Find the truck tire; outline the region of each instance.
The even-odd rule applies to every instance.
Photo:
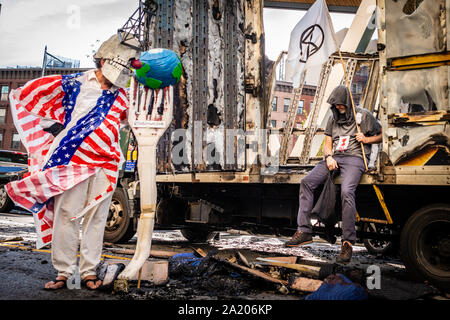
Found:
[[[402,259],[406,266],[408,271],[418,280],[428,280],[437,287],[446,290],[450,290],[450,206],[447,204],[435,204],[420,209],[410,217],[403,228],[400,243],[400,251]]]
[[[104,241],[114,243],[124,243],[130,240],[134,236],[135,232],[134,228],[133,219],[129,211],[128,200],[124,190],[118,186],[115,191],[112,198],[109,212],[105,228],[104,237]]]
[[[398,241],[391,241],[371,239],[364,239],[363,244],[370,254],[381,255],[387,256],[396,254],[398,250]],[[367,232],[382,233],[392,233],[387,227],[378,225],[374,223],[365,223],[363,227],[363,231]]]
[[[189,227],[187,228],[181,229],[181,232],[184,237],[190,242],[206,242],[206,241],[209,237],[211,235],[212,231],[206,228],[193,227]]]
[[[14,207],[14,203],[13,202],[9,197],[4,187],[6,185],[2,184],[0,186],[0,212],[3,213],[7,213],[11,211]]]

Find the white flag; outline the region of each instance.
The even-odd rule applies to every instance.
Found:
[[[287,81],[292,81],[294,88],[298,88],[302,72],[310,67],[323,64],[329,57],[333,53],[337,51],[337,47],[333,25],[331,20],[325,0],[317,0],[310,8],[305,15],[295,27],[291,33],[285,72]]]

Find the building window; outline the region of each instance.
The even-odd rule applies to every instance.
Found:
[[[276,126],[276,120],[271,120],[271,127],[275,128]]]
[[[302,115],[303,114],[304,100],[300,100],[298,103],[297,113],[298,115]]]
[[[284,112],[288,112],[288,111],[290,104],[290,98],[284,98]]]
[[[3,131],[0,131],[0,148],[3,148]]]
[[[6,108],[0,108],[0,124],[5,123],[6,112]]]
[[[9,86],[5,85],[4,84],[1,88],[1,96],[0,100],[2,101],[6,101],[8,100]]]
[[[11,149],[19,149],[20,147],[20,138],[18,133],[14,133],[12,138],[11,145]]]
[[[277,97],[274,97],[272,103],[272,111],[277,111],[277,99],[278,101]]]

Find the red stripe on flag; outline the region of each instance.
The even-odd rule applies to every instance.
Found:
[[[41,226],[41,232],[43,232],[51,228],[47,223],[42,223]]]
[[[118,140],[118,133],[116,127],[111,123],[107,121],[104,121],[105,126],[113,133],[114,139],[116,143]]]
[[[45,207],[36,215],[38,215],[38,219],[41,220],[44,218],[46,210],[45,211]]]
[[[116,177],[109,175],[107,175],[108,180],[112,183],[115,184],[116,184]],[[110,186],[107,191],[110,192],[108,191],[113,191],[109,189],[113,187]]]
[[[19,98],[21,101],[33,91],[40,86],[43,86],[47,84],[55,81],[59,79],[59,80],[63,79],[61,75],[57,75],[55,76],[51,76],[38,79],[35,80],[28,85],[24,86],[21,90],[21,91]]]
[[[60,121],[62,124],[64,117],[64,113],[66,112],[62,112],[59,116],[58,118],[54,112],[58,109],[63,108],[62,103],[62,98],[64,97],[65,93],[62,91],[50,101],[43,105],[43,110],[45,110],[45,111],[50,108],[50,117],[55,120]]]
[[[42,203],[49,199],[44,198],[44,187],[40,181],[38,177],[39,177],[37,173],[36,175],[33,175],[29,178],[31,182],[36,190],[36,197],[40,203]]]
[[[39,124],[40,120],[37,118],[34,119],[28,122],[21,124],[22,129],[23,131],[27,131],[33,128],[38,124]]]
[[[14,202],[18,203],[22,206],[28,209],[30,209],[34,204],[26,198],[21,196],[15,192],[15,188],[17,187],[13,187],[9,184],[6,185],[7,192],[10,197]]]
[[[113,160],[113,158],[99,155],[83,148],[81,147],[76,151],[79,151],[88,157],[94,160],[95,161],[99,161],[108,162],[112,160]],[[115,160],[119,161],[117,160],[120,160],[116,158]]]
[[[75,180],[75,184],[77,184],[79,183],[81,178],[82,178],[82,170],[81,166],[79,166],[75,165],[74,167],[73,165],[74,172],[73,170],[73,175]]]
[[[106,117],[106,119],[110,120],[112,122],[117,124],[118,126],[119,122],[119,119],[116,117],[108,114]]]
[[[20,120],[25,117],[29,115],[30,113],[26,111],[22,111],[18,113],[17,116],[19,120]]]
[[[36,140],[46,135],[48,133],[42,130],[36,132],[31,135],[29,135],[26,137],[26,141],[28,142]]]
[[[124,110],[120,115],[120,121],[122,121],[126,120],[127,116],[126,110]]]
[[[50,100],[43,104],[38,113],[39,115],[44,116],[46,115],[47,110],[55,106],[55,102],[59,99],[60,99],[66,94],[62,91]],[[43,93],[39,92],[38,96],[40,97],[49,95],[55,91],[61,84],[62,83],[58,82],[53,85],[47,89],[42,92]],[[56,107],[60,107],[61,105],[61,101],[60,103],[56,105]]]
[[[42,238],[42,241],[45,243],[51,242],[52,238],[52,237],[51,233],[50,235],[48,235]]]
[[[26,110],[31,112],[32,110],[42,97],[50,95],[54,90],[60,86],[61,86],[61,81],[59,81],[54,84],[49,87],[49,88],[42,90],[35,94],[32,100],[26,105],[23,106]],[[42,111],[42,109],[37,113],[42,116],[46,113]]]
[[[84,141],[87,144],[93,149],[100,154],[109,155],[109,153],[98,145],[89,135]]]
[[[79,157],[75,155],[74,155],[71,160],[73,162],[77,164],[83,164],[88,166],[92,166],[92,164],[87,162],[83,160]],[[99,164],[96,166],[101,167],[112,171],[114,170],[118,167],[108,163],[102,163],[104,164]]]
[[[124,111],[123,108],[121,108],[117,107],[115,104],[111,107],[111,111],[119,114],[123,111]]]
[[[118,108],[122,107],[123,108],[119,112],[123,111],[123,109],[128,109],[127,102],[119,95],[118,95],[115,101],[115,102],[119,103],[120,107]]]
[[[98,128],[95,130],[94,131],[97,135],[105,144],[110,145],[111,145],[112,142],[108,136],[99,128]]]
[[[34,153],[41,148],[46,144],[49,142],[47,141],[46,141],[41,144],[37,146],[30,147],[29,149],[29,153],[32,154]]]

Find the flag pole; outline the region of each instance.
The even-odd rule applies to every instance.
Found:
[[[350,86],[344,61],[340,50],[339,46],[337,46],[337,50],[340,58],[340,62],[341,62],[343,68],[346,85],[348,89],[350,96],[353,113],[358,134],[359,133],[361,132],[360,128],[356,120],[356,110],[354,104],[353,96],[352,95]],[[368,171],[368,167],[365,152],[364,146],[362,142],[360,142],[362,150],[362,153],[366,171]]]

